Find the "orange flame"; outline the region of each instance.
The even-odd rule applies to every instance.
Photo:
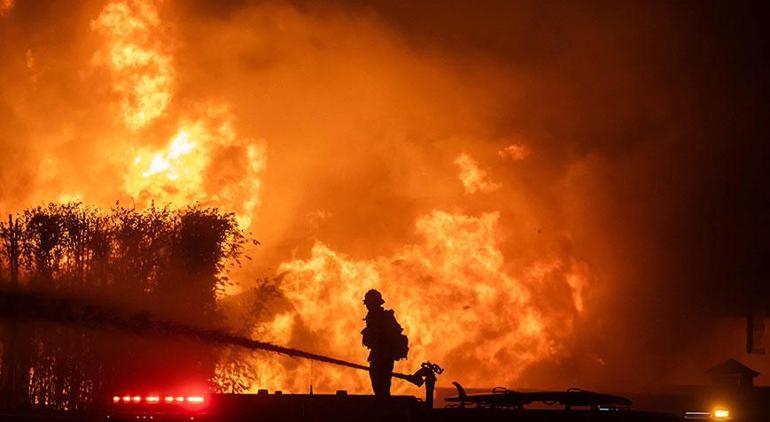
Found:
[[[434,211],[416,221],[416,228],[422,242],[405,246],[393,256],[358,261],[334,251],[319,241],[313,248],[309,259],[282,263],[280,270],[286,272],[281,288],[292,305],[291,310],[278,314],[258,332],[273,341],[289,344],[297,341],[295,332],[311,337],[318,350],[330,350],[342,358],[362,362],[366,355],[358,335],[365,312],[360,301],[367,289],[376,288],[383,292],[387,306],[393,307],[410,340],[411,348],[408,361],[397,363],[397,370],[410,371],[426,360],[437,361],[452,369],[454,378],[460,375],[468,383],[482,385],[500,377],[501,373],[513,380],[530,364],[551,356],[559,350],[564,319],[545,319],[533,301],[527,285],[504,270],[504,257],[496,242],[497,213],[488,213],[477,217]],[[366,374],[348,374],[335,368],[318,368],[313,377],[315,385],[329,389],[346,388],[362,392],[369,390]],[[298,392],[308,387],[306,377],[290,377],[279,361],[254,361],[262,374],[271,374],[270,378],[261,377],[260,388],[288,388]],[[582,311],[581,289],[586,281],[586,268],[578,264],[578,270],[567,272],[566,278],[574,299],[573,310]],[[558,266],[559,262],[541,266],[528,276],[541,284]]]
[[[235,212],[242,227],[249,227],[255,209],[259,204],[262,183],[260,177],[266,166],[266,148],[263,140],[240,139],[232,128],[232,115],[223,107],[207,108],[205,117],[181,122],[178,130],[164,149],[141,148],[137,153],[124,179],[124,190],[142,205],[147,205],[152,201],[180,206],[195,202],[207,205],[222,207]]]
[[[114,75],[114,90],[119,94],[123,120],[130,129],[141,129],[163,114],[171,98],[171,87],[173,80],[173,72],[171,64],[171,56],[163,49],[161,41],[155,35],[161,23],[154,2],[145,0],[113,1],[105,6],[98,18],[92,22],[92,29],[105,35],[108,39],[109,48],[94,57],[96,63],[107,62]]]
[[[465,189],[465,192],[469,194],[478,193],[487,193],[499,189],[501,185],[492,181],[484,170],[479,167],[479,163],[472,158],[468,154],[462,153],[454,162],[460,169],[459,177]]]
[[[511,144],[502,149],[498,151],[498,155],[503,158],[510,158],[517,161],[522,160],[526,158],[531,154],[531,150],[527,146],[520,144]]]
[[[176,130],[165,147],[139,147],[129,165],[123,183],[123,190],[140,206],[146,206],[153,202],[179,207],[195,202],[205,205],[225,208],[236,213],[239,222],[244,228],[249,226],[261,195],[261,177],[266,165],[266,149],[264,141],[240,138],[234,128],[234,117],[225,104],[198,104],[196,113],[179,118]],[[161,24],[155,2],[146,0],[125,0],[108,3],[91,27],[105,36],[108,48],[95,56],[95,64],[106,64],[112,72],[114,81],[113,88],[119,96],[123,122],[132,132],[144,128],[157,119],[168,114],[168,106],[172,98],[174,72],[170,53],[163,48],[163,40],[158,36]]]
[[[493,208],[488,212],[446,211],[429,206],[413,225],[417,240],[397,246],[393,252],[364,260],[346,254],[318,240],[304,259],[292,259],[277,265],[284,306],[251,329],[255,338],[363,363],[367,354],[360,341],[364,312],[361,300],[366,289],[379,288],[410,338],[410,359],[397,363],[397,371],[410,372],[426,359],[437,362],[448,368],[444,383],[457,378],[471,385],[513,384],[528,366],[558,354],[572,333],[572,325],[588,307],[583,297],[592,275],[587,264],[575,258],[547,257],[526,261],[505,256],[500,242],[502,215]],[[93,57],[93,66],[107,70],[116,107],[115,120],[120,128],[110,141],[120,145],[117,156],[120,191],[140,208],[155,203],[180,207],[196,202],[234,212],[244,229],[250,226],[259,209],[267,163],[267,141],[240,135],[233,106],[208,99],[175,101],[177,85],[173,56],[173,38],[168,34],[155,0],[112,0],[90,24],[104,44]],[[263,359],[244,355],[238,356],[240,367],[227,364],[229,356],[223,356],[215,381],[238,372],[251,382],[251,389],[261,388],[306,391],[310,380],[309,364],[270,357]],[[346,389],[359,392],[370,391],[367,374],[318,364],[313,370],[312,382],[317,390]],[[466,194],[489,193],[503,188],[469,153],[462,153],[453,161]],[[57,179],[58,157],[48,151],[41,159],[39,172],[45,180]],[[89,199],[83,186],[70,186],[55,193],[60,200]],[[521,160],[530,154],[529,148],[515,143],[498,152],[501,157]],[[29,49],[26,62],[29,72],[39,72],[34,53]],[[309,216],[316,222],[330,220],[331,212],[318,211]],[[565,301],[550,303],[550,292],[562,288]],[[9,10],[14,1],[0,0],[0,12]],[[397,382],[396,389],[403,391],[410,387]],[[239,281],[246,285],[254,280],[244,278]]]
[[[498,212],[474,216],[435,210],[419,218],[414,227],[421,241],[403,246],[393,255],[360,261],[336,251],[319,240],[312,249],[309,257],[280,264],[277,270],[284,274],[280,288],[290,307],[275,314],[254,328],[253,336],[264,340],[304,348],[354,361],[364,361],[366,353],[357,334],[362,327],[363,308],[360,301],[367,288],[378,288],[384,293],[388,306],[394,308],[412,344],[408,361],[398,363],[398,369],[409,372],[427,359],[440,362],[468,383],[481,385],[498,378],[502,367],[508,382],[515,379],[527,366],[557,353],[573,319],[583,310],[582,292],[590,275],[586,266],[576,261],[567,266],[559,260],[538,261],[514,275],[497,242]],[[261,192],[261,176],[266,166],[266,142],[240,138],[235,129],[235,119],[226,105],[204,103],[177,118],[176,128],[163,146],[138,146],[126,172],[122,188],[141,206],[155,201],[181,207],[195,201],[235,211],[244,227],[248,226],[258,205]],[[158,118],[174,118],[169,109],[172,99],[173,71],[171,56],[160,41],[160,18],[153,2],[137,0],[111,1],[91,26],[107,37],[107,49],[94,59],[110,68],[121,108],[122,121],[133,133],[144,129]],[[299,376],[296,362],[288,364],[283,360],[247,357],[247,378],[257,381],[250,387],[304,391],[308,385],[307,377]],[[367,374],[320,365],[311,378],[317,389],[347,389],[362,392],[369,391]],[[470,155],[463,153],[455,161],[466,193],[488,193],[500,188]],[[572,301],[568,309],[544,311],[533,298],[537,285],[551,282],[555,273],[561,274],[560,282],[571,292]],[[225,364],[221,364],[215,380],[234,372]],[[524,157],[525,149],[508,147],[505,154]]]

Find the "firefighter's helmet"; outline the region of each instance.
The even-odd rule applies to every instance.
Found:
[[[380,305],[385,303],[380,292],[376,289],[372,289],[367,291],[364,297],[364,304]]]

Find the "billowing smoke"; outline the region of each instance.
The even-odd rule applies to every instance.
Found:
[[[448,376],[479,385],[495,375],[494,383],[527,386],[619,388],[661,381],[680,382],[739,349],[732,329],[720,330],[724,316],[739,317],[767,278],[768,192],[762,169],[768,158],[766,139],[766,62],[759,54],[766,40],[757,10],[714,4],[582,4],[573,6],[496,2],[478,5],[438,2],[317,5],[313,2],[156,2],[140,0],[44,3],[19,0],[0,4],[0,210],[15,211],[44,201],[78,199],[97,205],[198,202],[235,212],[263,244],[250,254],[254,260],[232,275],[240,286],[227,294],[248,294],[267,277],[282,291],[251,333],[273,341],[360,361],[367,355],[358,342],[362,292],[378,286],[413,339],[413,358],[400,364],[406,372],[425,357],[446,365]],[[308,369],[279,362],[253,362],[265,387],[294,389],[307,385]],[[329,389],[348,387],[345,373],[316,370],[317,381]],[[351,381],[357,390],[365,388],[364,378]],[[301,383],[290,378],[303,370]]]

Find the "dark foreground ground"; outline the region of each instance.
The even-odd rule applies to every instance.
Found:
[[[30,422],[35,421],[70,421],[74,422],[109,421],[252,421],[285,422],[303,421],[320,422],[346,421],[377,422],[403,421],[410,422],[462,422],[466,421],[495,422],[509,421],[518,422],[683,422],[697,419],[686,418],[684,412],[648,411],[629,409],[596,408],[574,408],[568,411],[556,405],[549,408],[501,409],[463,407],[427,409],[422,401],[410,396],[397,396],[386,400],[378,399],[372,396],[339,394],[330,395],[282,394],[219,394],[207,396],[203,403],[189,404],[166,403],[162,400],[152,403],[134,402],[112,404],[102,411],[83,415],[21,414],[9,412],[0,413],[0,421]],[[763,407],[770,403],[735,403],[729,418],[721,419],[706,415],[699,420],[708,421],[759,422],[770,421],[769,414]]]
[[[226,394],[209,396],[204,404],[191,406],[159,403],[114,405],[105,411],[87,415],[70,416],[54,415],[28,415],[8,413],[0,414],[0,420],[24,422],[39,421],[153,421],[257,421],[283,422],[304,421],[321,422],[344,421],[381,422],[400,421],[415,422],[506,421],[537,422],[541,421],[572,422],[606,421],[619,422],[647,422],[680,421],[678,417],[667,414],[626,410],[615,410],[509,409],[452,408],[427,409],[422,402],[413,397],[401,396],[383,400],[370,396],[340,395],[233,395]]]

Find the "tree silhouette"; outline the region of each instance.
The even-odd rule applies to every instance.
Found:
[[[233,214],[193,206],[180,210],[152,207],[142,210],[117,206],[107,210],[86,207],[78,202],[31,208],[0,224],[0,285],[55,293],[60,296],[86,298],[94,302],[137,309],[196,326],[215,326],[222,319],[216,296],[225,288],[227,267],[238,264],[246,238],[239,229]],[[13,409],[25,408],[77,412],[105,402],[107,396],[122,390],[205,387],[213,379],[217,360],[216,351],[189,341],[140,337],[135,335],[96,331],[49,323],[2,320],[2,364],[0,368],[0,406]]]

